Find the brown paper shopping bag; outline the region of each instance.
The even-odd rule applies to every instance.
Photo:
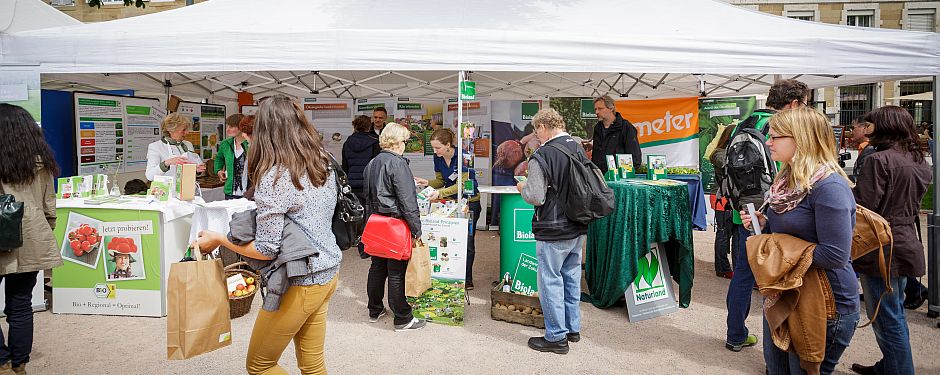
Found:
[[[224,347],[231,344],[231,325],[227,292],[221,259],[210,259],[175,263],[171,265],[167,285],[167,359],[186,359]]]
[[[406,272],[405,279],[405,295],[411,297],[418,297],[431,287],[431,269],[429,248],[427,244],[420,240],[415,242]]]

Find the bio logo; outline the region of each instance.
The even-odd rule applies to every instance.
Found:
[[[535,242],[535,238],[532,232],[532,222],[534,214],[534,209],[514,209],[514,220],[513,237],[515,242]]]
[[[109,289],[107,285],[102,283],[98,283],[94,288],[94,292],[96,297],[99,298],[107,298],[109,294]]]
[[[634,303],[638,305],[668,298],[668,294],[663,280],[661,268],[662,266],[654,251],[650,251],[646,256],[638,260],[638,274],[633,284],[634,288]]]

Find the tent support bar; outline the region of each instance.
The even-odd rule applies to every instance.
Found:
[[[933,178],[935,187],[933,193],[933,203],[932,212],[928,218],[928,264],[927,268],[928,288],[928,316],[936,318],[940,313],[940,248],[940,228],[937,227],[940,222],[940,189],[937,188],[937,177],[940,173],[937,154],[940,149],[935,141],[934,146],[930,151],[933,163]],[[940,118],[940,75],[933,76],[933,108],[932,112],[933,116],[932,122],[934,127],[938,126]]]

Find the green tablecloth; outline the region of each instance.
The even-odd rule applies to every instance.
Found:
[[[652,243],[664,243],[669,268],[673,278],[679,285],[679,305],[687,308],[690,302],[694,271],[691,213],[688,188],[685,184],[670,186],[647,185],[616,181],[607,183],[615,192],[616,208],[612,214],[591,224],[588,231],[585,275],[590,292],[582,295],[582,300],[589,302],[600,308],[610,307],[623,297],[629,284],[634,281],[638,273],[637,260],[647,254]]]

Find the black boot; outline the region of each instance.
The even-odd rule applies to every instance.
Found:
[[[547,341],[544,337],[533,337],[528,340],[528,346],[533,349],[542,352],[550,352],[558,354],[567,354],[569,350],[568,342],[566,338],[561,339],[560,341],[554,342]]]
[[[875,366],[866,366],[856,363],[854,363],[851,367],[852,371],[853,371],[858,374],[863,375],[878,375],[874,367]]]

